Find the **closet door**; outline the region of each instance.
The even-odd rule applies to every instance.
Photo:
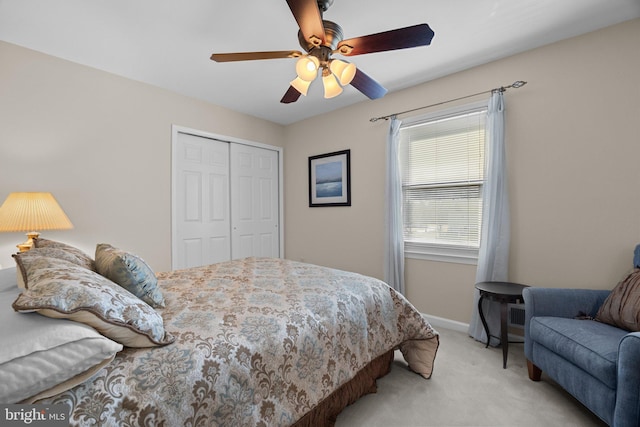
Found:
[[[232,258],[237,259],[251,256],[264,257],[279,257],[279,180],[278,152],[258,147],[233,143],[231,147],[231,194]]]
[[[173,269],[179,269],[225,261],[231,259],[231,234],[229,182],[229,143],[184,133],[178,133],[174,148],[174,166],[173,222],[174,226],[173,237]]]
[[[281,257],[281,251],[281,194],[281,149],[249,143],[224,141],[224,137],[195,130],[174,126],[172,145],[172,269],[180,269],[252,256],[267,257]]]

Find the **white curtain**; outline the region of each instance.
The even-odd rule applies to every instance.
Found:
[[[402,207],[402,186],[400,173],[398,148],[399,144],[399,133],[401,122],[395,116],[391,118],[387,141],[386,160],[385,217],[384,275],[385,282],[404,295],[404,249]]]
[[[487,120],[486,160],[485,181],[483,192],[483,207],[481,237],[475,283],[486,281],[508,281],[510,226],[509,203],[508,197],[506,167],[504,133],[504,116],[505,108],[502,90],[494,90],[488,105]],[[483,313],[487,321],[491,335],[499,336],[500,326],[500,304],[484,299],[483,304]],[[485,342],[487,338],[478,311],[479,291],[474,289],[474,300],[472,317],[469,328],[469,335],[477,340]],[[491,345],[498,345],[500,341],[496,338],[492,338]]]

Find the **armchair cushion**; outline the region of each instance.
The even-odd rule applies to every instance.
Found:
[[[534,317],[530,325],[530,338],[557,354],[562,354],[565,359],[597,378],[612,389],[616,388],[618,345],[627,332],[615,327],[591,320],[583,320],[553,317]]]
[[[565,288],[548,288],[528,287],[523,290],[523,297],[525,304],[525,336],[530,330],[530,322],[532,318],[543,316],[561,317],[573,319],[581,315],[595,317],[598,309],[602,304],[611,292],[607,290],[573,289]],[[532,351],[534,341],[530,339],[525,339],[525,355],[529,360],[533,360]]]

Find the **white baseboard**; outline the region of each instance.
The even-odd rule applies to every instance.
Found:
[[[443,318],[426,314],[423,314],[436,331],[441,328],[452,330],[465,333],[468,333],[469,324],[445,318]],[[511,332],[508,334],[509,342],[512,343],[524,343],[524,339],[523,335],[513,334]]]
[[[429,322],[436,330],[440,327],[461,332],[467,333],[469,328],[469,324],[449,319],[434,316],[427,314],[422,314],[427,318]]]

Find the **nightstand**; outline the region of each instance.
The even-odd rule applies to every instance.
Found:
[[[508,282],[479,282],[474,287],[480,291],[480,298],[478,302],[478,311],[485,331],[487,336],[487,342],[486,346],[488,348],[491,336],[482,308],[482,302],[484,298],[496,301],[500,303],[501,311],[500,310],[501,327],[500,336],[503,353],[503,368],[506,369],[508,352],[508,329],[507,325],[508,303],[516,303],[522,300],[522,290],[529,286],[520,284]]]

